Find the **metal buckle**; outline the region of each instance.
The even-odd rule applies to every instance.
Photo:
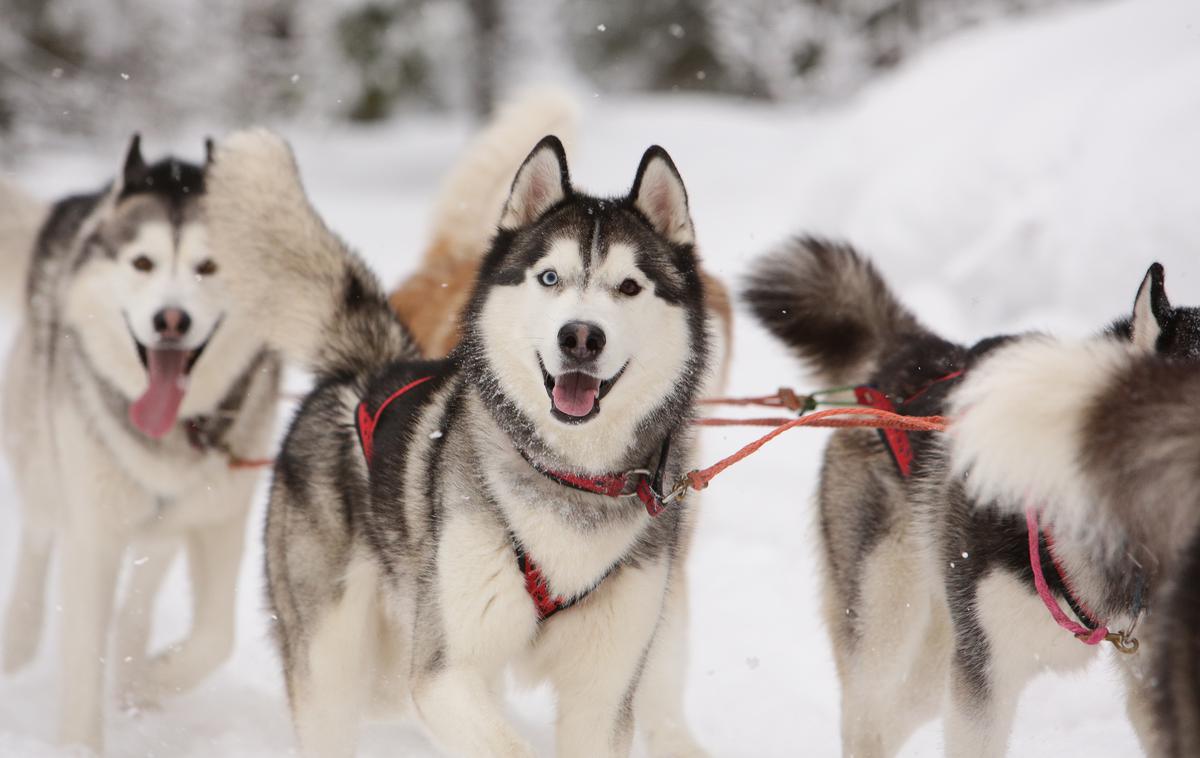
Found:
[[[1111,632],[1105,636],[1105,640],[1113,645],[1117,651],[1126,654],[1134,654],[1139,648],[1139,640],[1131,635],[1132,627],[1129,631]]]
[[[659,496],[658,493],[654,493],[665,506],[677,499],[681,500],[686,496],[687,490],[691,488],[691,483],[687,476],[684,476],[679,478],[675,484],[665,496]]]
[[[641,478],[648,478],[653,475],[650,470],[642,468],[627,470],[623,475],[625,483],[620,494],[621,497],[628,497],[637,495],[638,484]]]

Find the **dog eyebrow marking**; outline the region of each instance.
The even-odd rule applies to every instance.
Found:
[[[598,269],[600,261],[599,241],[600,235],[600,219],[596,218],[593,224],[589,255],[589,260],[585,276],[585,286],[590,276],[591,272]]]

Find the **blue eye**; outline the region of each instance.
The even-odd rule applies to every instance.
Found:
[[[538,281],[543,285],[548,287],[556,285],[559,281],[559,275],[552,269],[548,269],[538,274]]]

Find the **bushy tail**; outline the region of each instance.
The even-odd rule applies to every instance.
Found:
[[[0,305],[19,303],[25,289],[27,271],[40,226],[45,219],[46,207],[10,183],[0,180]]]
[[[760,322],[806,362],[819,381],[832,386],[866,381],[874,371],[884,351],[904,335],[926,333],[915,317],[896,300],[875,268],[848,245],[831,243],[801,236],[759,259],[751,269],[743,288],[743,296]]]
[[[388,305],[383,289],[366,264],[329,230],[307,199],[291,149],[282,138],[262,129],[237,132],[219,144],[213,164],[207,169],[205,206],[212,250],[237,301],[246,308],[255,328],[273,345],[320,376],[350,377],[368,374],[392,361],[416,355],[410,339]]]
[[[964,476],[965,487],[978,501],[1018,515],[1032,505],[1060,534],[1084,539],[1110,552],[1127,552],[1147,566],[1165,566],[1200,525],[1200,406],[1193,400],[1200,391],[1200,364],[1171,360],[1108,336],[1071,342],[1034,336],[1016,339],[996,349],[971,368],[951,396],[949,436],[952,470]]]
[[[484,255],[496,230],[503,206],[517,170],[539,140],[549,134],[555,134],[570,150],[577,130],[578,106],[570,95],[559,89],[545,88],[528,91],[502,106],[484,130],[472,140],[463,156],[445,179],[439,191],[433,214],[433,240],[427,257],[445,255],[453,260],[478,260]]]

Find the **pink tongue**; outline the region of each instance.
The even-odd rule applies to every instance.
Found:
[[[149,385],[143,395],[130,406],[129,419],[143,433],[155,439],[163,437],[174,425],[185,391],[187,379],[184,372],[190,352],[181,350],[169,349],[147,349],[147,357]]]
[[[583,417],[592,411],[596,398],[600,383],[598,379],[578,372],[571,372],[557,377],[552,391],[553,403],[560,412],[575,417]]]

